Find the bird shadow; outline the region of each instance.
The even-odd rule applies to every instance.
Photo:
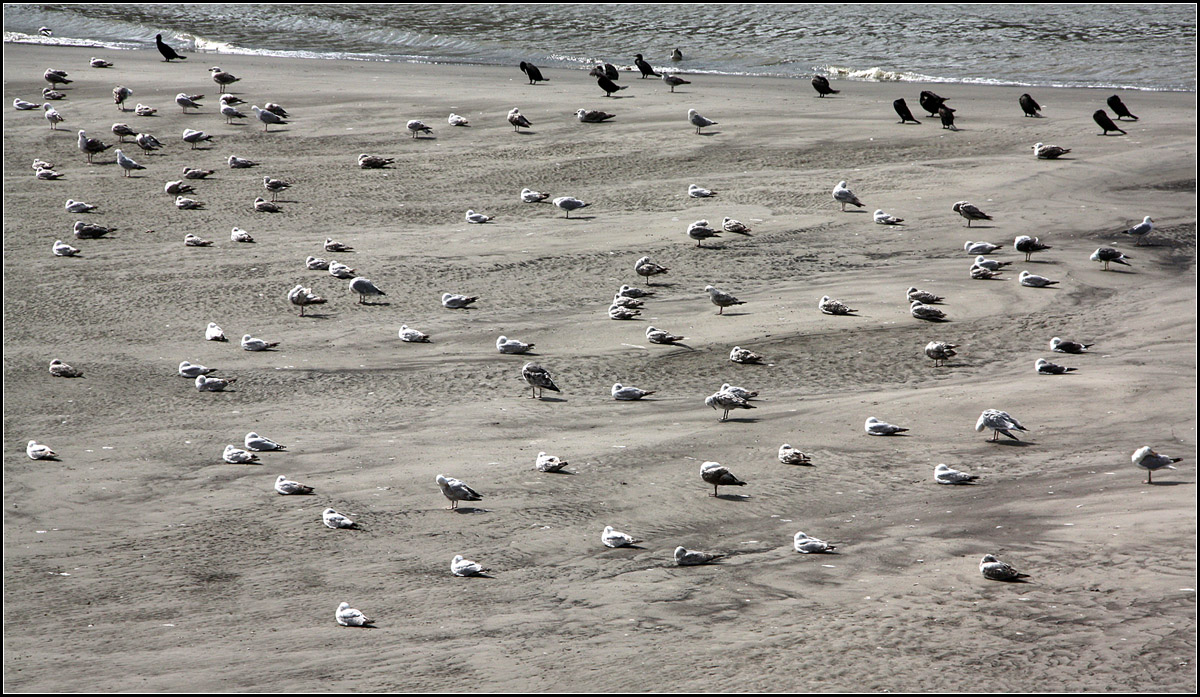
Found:
[[[1154,486],[1161,486],[1165,487],[1172,486],[1191,485],[1194,482],[1182,481],[1176,481],[1154,482],[1142,482]],[[48,458],[42,458],[45,459],[50,459]]]
[[[702,132],[697,135],[701,135],[699,136],[709,137],[723,133],[720,131],[711,131],[709,132]]]
[[[718,494],[718,495],[712,497],[715,498],[730,501],[735,501],[744,502],[751,498],[751,495],[735,494]]]
[[[718,313],[723,316],[727,316],[732,317],[742,316],[750,314],[746,312],[732,312],[728,313]]]
[[[1105,272],[1109,272],[1121,274],[1132,275],[1136,275],[1139,273],[1132,270],[1111,268],[1109,269],[1104,269]]]
[[[1036,260],[1030,259],[1025,263],[1038,264],[1057,265],[1061,262],[1050,260]]]
[[[971,229],[992,229],[996,227],[997,226],[987,225],[979,225],[977,226],[967,226]]]
[[[681,347],[686,349],[690,351],[696,351],[697,349],[689,345],[679,342],[672,342],[663,345],[667,345],[677,347]]]
[[[719,423],[756,423],[760,420],[758,418],[750,417],[730,417],[723,420],[719,420]]]
[[[989,440],[988,443],[1012,447],[1027,447],[1032,445],[1036,445],[1036,443],[1032,441],[1001,440],[993,441]]]
[[[1014,578],[1012,579],[988,579],[990,580],[997,581],[1005,583],[1020,584],[1031,583],[1024,578]]]
[[[531,130],[519,131],[519,130],[514,132],[519,135],[533,135],[537,133],[536,131]]]
[[[539,401],[547,402],[564,403],[567,401],[565,398],[543,397],[539,397]]]
[[[450,510],[455,513],[462,514],[478,514],[491,512],[487,509],[470,507],[464,507],[460,506]]]
[[[368,306],[390,306],[392,303],[385,301],[381,301],[379,302],[363,302],[358,304]]]
[[[306,318],[319,319],[328,319],[335,316],[327,313],[307,313],[302,317]]]
[[[568,219],[571,220],[591,220],[595,218],[595,216],[576,216],[578,217],[572,219],[564,217],[564,220]]]
[[[574,475],[577,473],[563,469],[546,472],[543,473],[550,474]]]
[[[466,578],[477,578],[494,579],[495,577],[485,572],[479,572],[477,573],[471,574]]]
[[[848,213],[863,214],[869,213],[864,209],[859,209],[855,209],[847,210],[842,212]]]

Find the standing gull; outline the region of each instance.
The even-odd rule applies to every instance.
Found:
[[[1010,430],[1028,431],[1024,427],[1006,412],[993,409],[987,409],[982,412],[975,426],[975,431],[982,431],[986,429],[994,430],[994,434],[990,441],[997,442],[1001,434],[1014,440],[1021,440],[1010,432]]]
[[[714,492],[709,495],[714,497],[718,496],[718,487],[722,485],[729,486],[745,486],[747,483],[739,479],[718,462],[708,461],[701,464],[700,473],[703,481],[714,486]]]
[[[241,112],[232,105],[224,103],[220,107],[220,112],[226,119],[226,124],[232,124],[233,119],[242,119],[247,118],[245,114]]]
[[[992,220],[991,216],[985,213],[977,207],[966,201],[959,201],[953,205],[952,210],[958,213],[968,221],[968,227],[971,227],[971,222],[975,220]]]
[[[134,170],[144,170],[146,168],[124,154],[121,149],[117,149],[115,152],[118,164],[123,171],[123,175],[128,177],[130,172]]]
[[[696,127],[696,133],[701,135],[701,130],[703,127],[715,125],[719,123],[706,118],[701,115],[694,109],[689,109],[688,114],[688,119],[690,123]]]
[[[52,85],[60,84],[64,85],[72,83],[74,81],[66,78],[68,74],[66,71],[53,69],[47,69],[43,75],[44,79]]]
[[[531,398],[541,398],[543,390],[549,389],[554,392],[562,392],[555,383],[549,371],[539,365],[532,362],[528,362],[522,368],[522,377],[527,384],[531,386]]]
[[[565,212],[565,217],[569,218],[569,213],[573,210],[577,210],[586,207],[590,204],[576,198],[568,196],[554,198],[552,203]]]
[[[674,92],[675,87],[686,84],[691,84],[691,82],[678,76],[664,73],[660,76],[663,82],[668,85],[671,93]]]
[[[845,212],[845,205],[848,203],[860,208],[864,205],[858,198],[853,191],[847,188],[847,182],[843,180],[836,185],[832,192],[833,199],[839,203],[841,207],[841,211]]]
[[[121,142],[126,142],[125,137],[135,137],[139,134],[127,124],[121,123],[114,123],[111,128],[112,133],[118,136]]]
[[[79,130],[78,135],[77,146],[79,150],[85,154],[88,163],[91,163],[94,155],[102,152],[112,147],[101,142],[99,139],[88,137],[84,130]]]
[[[1135,246],[1141,246],[1141,241],[1149,232],[1153,230],[1153,219],[1149,216],[1145,216],[1141,223],[1123,231],[1123,234],[1129,235],[1135,237]]]
[[[413,139],[417,139],[420,134],[432,135],[433,129],[422,122],[422,121],[413,119],[415,120],[409,120],[406,124],[406,129],[410,131]]]
[[[305,308],[310,305],[325,304],[328,300],[313,293],[310,288],[306,288],[298,284],[288,294],[288,299],[291,304],[300,308],[300,316],[304,317]]]
[[[219,86],[221,94],[225,92],[225,88],[242,79],[222,70],[217,65],[208,70],[212,73],[212,79]]]
[[[359,295],[359,304],[368,304],[365,299],[369,296],[373,297],[387,295],[381,290],[370,280],[363,277],[356,277],[349,282],[349,291]]]
[[[196,99],[193,98],[185,93],[180,93],[176,95],[175,100],[176,104],[180,106],[186,115],[188,108],[198,109],[202,107],[198,104]]]
[[[1030,261],[1030,258],[1033,253],[1051,249],[1051,246],[1040,243],[1039,238],[1023,235],[1015,238],[1014,243],[1014,248],[1016,252],[1024,253],[1026,257],[1026,261]]]
[[[1104,263],[1104,270],[1109,270],[1109,263],[1116,263],[1127,266],[1131,266],[1127,262],[1128,257],[1118,250],[1106,247],[1101,247],[1091,254],[1090,260]]]
[[[526,117],[521,114],[517,108],[513,108],[508,114],[507,118],[510,124],[514,125],[514,131],[519,132],[522,127],[528,128],[532,126],[532,124]]]
[[[278,194],[291,186],[290,182],[278,179],[273,179],[268,176],[263,176],[263,187],[272,194],[272,202],[276,201]]]
[[[132,95],[133,91],[124,86],[118,86],[113,89],[112,95],[113,93],[114,102],[118,109],[123,112],[126,110],[123,105],[127,98]]]
[[[1148,446],[1144,446],[1133,453],[1132,458],[1132,462],[1137,466],[1148,471],[1148,478],[1144,483],[1152,484],[1152,472],[1161,469],[1178,469],[1173,466],[1173,463],[1180,462],[1183,458],[1174,458],[1161,455],[1156,452]]]
[[[455,478],[439,474],[435,480],[443,494],[452,503],[447,509],[452,510],[457,509],[459,501],[480,501],[483,497],[479,493],[463,482]]]
[[[955,349],[958,345],[948,343],[939,341],[931,341],[925,346],[924,351],[925,355],[934,361],[934,367],[944,366],[946,360],[956,355]]]
[[[269,131],[269,125],[285,125],[290,123],[276,114],[270,111],[261,108],[256,105],[252,105],[252,110],[258,120],[264,124],[264,132]]]
[[[647,285],[654,285],[650,280],[652,276],[668,273],[669,269],[652,262],[648,256],[643,256],[635,264],[634,270],[637,275],[644,277]]]
[[[212,142],[212,136],[202,131],[188,128],[182,132],[182,139],[191,145],[193,150],[201,142],[205,141]]]
[[[719,408],[723,410],[723,414],[720,421],[727,421],[730,410],[735,409],[752,409],[757,408],[745,399],[730,392],[718,391],[705,399],[705,404],[715,410]]]
[[[709,294],[711,302],[719,308],[718,314],[723,314],[723,308],[736,305],[745,304],[745,302],[739,300],[731,294],[713,287],[715,286],[707,285],[704,290]]]
[[[707,226],[707,220],[702,220],[691,223],[687,230],[687,235],[692,239],[697,240],[697,247],[702,247],[703,240],[715,237],[719,237],[721,233]]]
[[[56,125],[65,121],[64,117],[48,103],[43,104],[44,116],[50,126],[50,130],[57,130]]]

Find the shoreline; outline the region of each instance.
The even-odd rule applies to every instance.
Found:
[[[5,111],[5,689],[16,692],[143,689],[155,691],[445,691],[449,674],[482,690],[952,691],[1001,680],[1011,691],[1195,690],[1195,504],[1195,92],[1131,92],[1123,98],[1140,118],[1124,136],[1099,138],[1090,113],[1105,104],[1092,88],[1037,89],[1046,118],[1023,119],[1015,98],[1027,88],[933,83],[958,111],[958,133],[917,112],[918,83],[860,83],[827,100],[793,78],[706,77],[671,94],[659,81],[629,79],[621,98],[604,98],[584,71],[544,68],[551,81],[528,87],[517,68],[221,55],[246,105],[277,101],[294,114],[285,128],[224,124],[206,62],[162,63],[154,51],[122,53],[110,71],[87,68],[88,50],[5,44],[5,98],[40,95],[45,67],[65,67],[73,79],[57,133],[35,112]],[[122,178],[110,149],[89,166],[74,145],[79,128],[109,144],[114,119],[154,132],[167,147],[152,155],[124,146],[147,169]],[[388,292],[380,305],[359,306],[341,281],[303,267],[327,236],[356,247],[342,259]],[[603,309],[621,283],[647,287],[631,267],[644,254],[672,269],[635,322],[612,322]],[[1032,430],[1020,445],[991,445],[971,427],[982,408],[1005,408]],[[1002,242],[1008,281],[971,281],[964,240]],[[252,430],[289,446],[250,467],[221,464],[220,449]],[[755,408],[722,423],[702,399],[725,381],[761,392]],[[216,170],[194,186],[204,210],[177,211],[161,187],[186,165]],[[749,483],[738,500],[709,498],[697,469],[715,459]],[[930,326],[909,316],[903,290],[912,285],[944,295],[949,322]],[[174,370],[186,358],[240,379],[228,393],[199,393]],[[473,513],[450,514],[433,478],[444,472],[485,494]],[[1141,444],[1186,460],[1148,487],[1128,455]],[[726,235],[699,248],[683,233],[691,220],[748,222],[753,236]],[[526,359],[548,367],[564,393],[532,401],[519,373]],[[983,581],[977,560],[991,552],[1033,577],[1019,586]],[[578,216],[516,198],[522,186],[591,202]],[[277,215],[252,212],[265,175],[292,181]],[[728,554],[724,565],[683,569],[669,563],[675,545]],[[937,487],[929,475],[940,461],[982,476],[975,487]],[[336,626],[332,612],[343,599],[378,621],[373,633]],[[116,111],[110,92],[119,83],[160,112],[150,119]],[[798,555],[790,547],[797,529],[839,545],[837,556]],[[920,349],[934,337],[961,345],[951,367],[934,370]],[[298,282],[330,300],[302,319],[284,296]],[[493,579],[454,579],[447,567],[456,553],[493,568]],[[1127,252],[1133,268],[1107,273],[1087,257],[1099,245]],[[596,539],[606,524],[645,540],[638,550],[607,550]],[[69,229],[77,218],[119,228],[109,239],[74,241]],[[829,189],[846,179],[868,208],[841,214]],[[278,474],[317,487],[312,497],[276,497],[270,486]],[[862,432],[867,415],[911,428],[904,437],[870,438]],[[949,207],[968,198],[996,219],[971,229]],[[326,505],[361,522],[364,531],[328,531],[319,521]],[[1050,354],[1052,335],[1097,343],[1090,356]],[[1027,265],[1010,240],[1026,233],[1054,246]],[[748,302],[718,316],[702,289],[709,283]],[[496,354],[498,334],[538,344],[532,358]],[[649,345],[643,334],[648,324],[688,337],[685,348]],[[814,467],[782,466],[775,453],[785,441],[813,455]],[[572,476],[533,471],[539,450],[570,460]],[[474,311],[445,311],[437,299],[445,291],[481,296]],[[32,438],[56,449],[60,462],[30,462],[18,446]],[[1071,159],[1036,161],[1028,149],[1037,140],[1072,148]],[[822,294],[848,301],[859,317],[828,317],[815,309]],[[1020,288],[1014,278],[1024,268],[1059,279],[1057,289]],[[1119,233],[1149,213],[1157,226],[1144,247]],[[278,351],[253,355],[236,346],[243,332],[281,343]],[[613,402],[612,382],[657,390],[642,402]],[[765,354],[766,366],[737,366],[726,359],[734,344]],[[36,182],[28,165],[35,156],[53,160],[64,179]],[[1031,367],[1039,356],[1080,369],[1068,376],[1037,376]],[[85,371],[79,380],[51,379],[45,366],[55,356]],[[206,92],[205,108],[185,116],[172,100],[177,92]],[[185,126],[212,133],[215,142],[193,151],[178,139]],[[617,112],[612,122],[581,125],[572,114],[581,107]],[[922,126],[898,126],[890,102],[904,96]],[[358,170],[360,151],[397,159],[389,170]],[[690,107],[721,123],[697,137],[684,115]],[[401,323],[433,335],[432,345],[398,342]],[[797,646],[823,666],[819,675],[796,674]],[[433,138],[410,139],[404,122],[415,117],[434,127]],[[515,134],[504,115],[516,105],[535,125]],[[226,327],[231,345],[202,341],[208,321]],[[906,219],[898,229],[870,223],[875,207]],[[75,260],[49,254],[56,237],[84,250]],[[62,210],[68,196],[101,206],[78,217]],[[716,199],[687,199],[689,182],[719,191]],[[244,172],[223,164],[231,153],[262,163]],[[214,240],[212,248],[184,248],[185,231]],[[464,223],[466,208],[496,216],[485,226]],[[229,242],[231,225],[255,235],[253,246]],[[469,129],[446,125],[449,111],[469,117]]]

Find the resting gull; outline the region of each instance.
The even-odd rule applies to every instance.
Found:
[[[281,210],[277,204],[267,201],[261,197],[257,197],[253,203],[254,211],[261,212],[275,213]]]
[[[649,326],[646,331],[647,340],[652,343],[668,345],[683,341],[686,337],[671,334],[668,332]]]
[[[288,480],[285,475],[279,475],[274,485],[274,490],[281,495],[305,495],[312,494],[314,490],[313,487],[302,484],[296,481]]]
[[[75,256],[80,254],[80,250],[60,240],[56,240],[52,248],[53,254],[56,256]]]
[[[778,458],[781,463],[792,465],[811,465],[811,460],[809,455],[785,443],[779,447]]]
[[[206,329],[205,339],[208,341],[216,341],[223,342],[227,341],[222,328],[215,323],[210,322]]]
[[[494,216],[488,216],[480,213],[476,213],[474,210],[468,209],[465,215],[465,219],[467,223],[480,224],[488,222],[494,219]]]
[[[1075,367],[1066,367],[1049,361],[1043,358],[1038,358],[1035,364],[1035,369],[1038,374],[1049,375],[1058,375],[1077,370]]]
[[[183,210],[190,210],[203,208],[204,204],[197,200],[181,196],[177,196],[174,203],[177,208]],[[194,246],[207,246],[211,245],[211,241],[204,244],[197,244]],[[189,236],[195,240],[199,240],[199,238],[192,235]]]
[[[576,110],[575,115],[580,122],[585,123],[599,123],[615,117],[615,114],[608,113],[601,110],[581,109]]]
[[[1071,152],[1070,148],[1064,148],[1054,145],[1048,145],[1038,142],[1032,148],[1037,159],[1057,159],[1062,156]]]
[[[478,576],[484,575],[489,570],[478,563],[474,561],[465,559],[462,555],[456,555],[452,560],[450,567],[453,575],[461,577]]]
[[[732,385],[728,383],[724,383],[721,387],[719,391],[728,393],[740,398],[747,400],[757,397],[760,394],[756,391],[748,390],[742,387]]]
[[[483,497],[479,493],[463,482],[455,478],[439,474],[435,480],[443,494],[452,504],[447,508],[451,510],[457,509],[459,501],[480,501]]]
[[[1085,344],[1073,341],[1063,340],[1059,337],[1053,337],[1050,341],[1049,346],[1052,351],[1063,353],[1076,354],[1087,353],[1087,349],[1094,344]]]
[[[874,212],[873,217],[875,223],[885,225],[897,225],[903,222],[905,220],[886,213],[881,209],[879,209]]]
[[[469,120],[461,116],[454,113],[450,113],[448,119],[449,125],[459,127],[465,127],[469,126]]]
[[[199,364],[193,364],[185,360],[180,362],[178,369],[178,374],[182,377],[193,379],[201,375],[207,375],[216,371],[216,369],[207,367]]]
[[[40,108],[39,104],[23,100],[19,98],[14,98],[13,106],[18,110],[32,110]]]
[[[219,378],[210,378],[204,375],[196,376],[195,382],[195,386],[198,391],[205,391],[214,392],[225,391],[223,390],[238,379],[233,377]]]
[[[929,292],[912,287],[909,287],[906,292],[907,301],[918,301],[925,304],[931,304],[940,303],[944,298]]]
[[[909,429],[878,420],[877,417],[867,417],[864,427],[867,434],[877,436],[891,435],[908,431]]]
[[[747,349],[744,349],[739,346],[734,346],[729,355],[729,360],[736,363],[747,364],[757,364],[763,362],[763,356]]]
[[[998,441],[1000,435],[1002,434],[1014,440],[1021,440],[1010,432],[1010,430],[1028,431],[1024,427],[1006,412],[993,409],[987,409],[982,412],[975,426],[975,431],[993,430],[994,434],[990,441]]]
[[[1002,248],[1002,246],[993,244],[986,242],[978,242],[968,241],[964,243],[964,250],[971,255],[978,255],[991,253]]]
[[[241,346],[243,350],[256,352],[265,351],[278,346],[280,342],[269,342],[253,337],[249,334],[245,334],[241,340]]]
[[[521,202],[530,203],[535,203],[543,201],[551,196],[549,194],[541,193],[527,188],[523,188],[520,194]]]
[[[54,359],[50,362],[48,370],[50,374],[55,377],[72,378],[76,378],[83,377],[83,372],[65,363],[59,359]]]
[[[935,467],[934,474],[934,478],[936,483],[945,485],[970,484],[977,480],[978,476],[950,468],[950,467],[944,464],[939,464]]]
[[[625,386],[618,382],[613,385],[611,389],[611,395],[614,400],[621,401],[634,401],[639,400],[649,395],[654,394],[655,390],[644,390],[634,386]]]
[[[546,452],[542,451],[538,453],[535,462],[535,469],[544,472],[556,472],[560,471],[570,463],[555,456],[549,455]]]
[[[941,310],[931,305],[924,304],[918,300],[911,300],[910,313],[914,318],[930,321],[940,321],[945,319],[945,313]]]
[[[68,199],[65,204],[65,210],[70,213],[81,214],[96,209],[97,206],[81,201],[77,201],[73,199]]]
[[[430,336],[427,334],[402,324],[398,332],[399,337],[402,341],[412,343],[431,343]]]
[[[636,318],[640,315],[640,310],[623,306],[614,302],[608,309],[608,315],[611,320],[632,320]]]
[[[323,511],[322,518],[325,526],[334,529],[356,529],[358,524],[346,516],[337,512],[331,508],[327,508]]]
[[[226,462],[232,464],[249,464],[259,462],[259,458],[254,454],[236,447],[234,444],[228,444],[223,451],[222,459]]]
[[[703,565],[713,562],[723,557],[723,554],[706,552],[693,550],[688,550],[682,546],[678,546],[674,551],[673,555],[675,562],[678,566]]]
[[[237,227],[232,227],[230,237],[232,241],[242,243],[254,243],[254,239],[249,233],[242,229]]]
[[[613,548],[617,548],[626,547],[638,544],[641,540],[636,539],[625,533],[617,531],[611,526],[606,526],[603,531],[601,538],[602,542],[606,547]]]
[[[73,227],[73,234],[78,239],[97,239],[112,232],[116,228],[109,228],[104,226],[92,224],[88,224],[78,220]]]
[[[441,302],[444,307],[451,309],[461,309],[468,308],[468,306],[477,301],[478,296],[468,296],[446,292],[441,297]]]
[[[832,315],[848,315],[858,311],[850,308],[839,300],[833,299],[828,296],[823,296],[819,302],[818,307],[821,312]]]
[[[1016,581],[1023,578],[1027,578],[1028,574],[1018,572],[1009,564],[999,560],[993,554],[988,554],[983,556],[980,562],[979,567],[981,574],[986,578],[991,580],[1006,581]]]
[[[331,260],[326,267],[330,275],[344,280],[348,280],[357,277],[357,271],[347,265],[335,260]]]
[[[524,354],[534,348],[535,344],[527,343],[501,335],[496,342],[496,347],[499,353],[506,354]]]
[[[207,247],[213,245],[212,241],[201,238],[191,233],[186,233],[184,240],[185,246],[200,247]],[[189,199],[183,199],[183,201],[192,201]],[[177,207],[179,203],[179,199],[177,199]]]
[[[805,554],[822,553],[828,553],[833,552],[836,548],[835,546],[817,538],[811,537],[801,531],[794,534],[794,547],[795,551]]]
[[[704,188],[694,184],[689,184],[687,193],[689,197],[696,198],[704,198],[716,196],[718,192]]]
[[[228,158],[227,162],[230,168],[234,169],[249,168],[259,165],[257,162],[232,155]]]
[[[705,482],[714,486],[714,491],[710,496],[718,497],[718,487],[722,485],[727,486],[745,486],[747,483],[739,479],[734,475],[724,466],[717,462],[709,461],[702,464],[700,470],[701,477]]]
[[[264,437],[259,436],[256,432],[248,432],[244,438],[244,445],[247,449],[255,451],[279,451],[286,450],[286,446]]]
[[[335,614],[335,617],[339,625],[346,626],[371,627],[375,621],[365,616],[361,611],[350,607],[348,602],[341,602]]]
[[[365,169],[371,168],[378,169],[384,168],[393,163],[395,158],[387,158],[364,153],[359,155],[358,160],[358,164],[360,168]]]
[[[970,275],[972,279],[981,280],[987,280],[996,278],[1001,275],[1002,272],[998,270],[994,270],[985,266],[981,266],[977,264],[973,264],[970,270]]]
[[[1144,483],[1152,483],[1152,472],[1161,469],[1176,469],[1172,463],[1180,462],[1183,458],[1176,458],[1160,455],[1148,446],[1144,446],[1133,453],[1132,458],[1133,464],[1148,471],[1148,478]]]
[[[749,236],[751,232],[751,228],[740,221],[728,217],[724,217],[722,225],[723,230],[730,233],[740,234]]]
[[[27,456],[32,460],[52,459],[56,458],[56,453],[49,447],[34,440],[30,440],[27,444]]]
[[[1005,266],[1011,265],[1012,262],[1000,261],[989,259],[981,255],[977,255],[974,261],[974,265],[994,271],[998,271]]]
[[[148,117],[153,116],[157,113],[157,109],[140,103],[134,108],[135,115],[139,116]]]
[[[97,68],[109,68],[113,67],[113,63],[103,59],[95,57],[92,57],[89,63],[90,67]]]
[[[1019,281],[1022,286],[1033,287],[1047,287],[1054,284],[1058,284],[1059,281],[1049,279],[1038,275],[1032,274],[1024,269],[1019,276]]]
[[[522,377],[527,384],[531,386],[531,398],[540,398],[544,390],[548,389],[554,392],[562,392],[555,383],[549,372],[541,366],[532,362],[527,362],[522,368]]]

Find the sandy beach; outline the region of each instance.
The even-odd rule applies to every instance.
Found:
[[[550,81],[531,87],[517,68],[348,62],[198,54],[167,64],[154,52],[108,52],[113,69],[89,69],[90,49],[5,44],[4,95],[39,102],[47,67],[71,73],[57,131],[36,111],[4,111],[4,690],[13,692],[600,691],[668,692],[907,691],[1194,692],[1196,681],[1196,94],[1125,91],[1128,136],[1100,137],[1092,117],[1112,91],[835,81],[842,93],[821,100],[806,81],[696,75],[672,94],[663,83],[623,72],[617,97],[607,99],[585,71],[543,70]],[[304,267],[308,255],[345,262],[387,293],[363,306],[344,281]],[[251,430],[287,445],[253,465],[223,464],[220,453]],[[973,425],[986,408],[1007,410],[1028,428],[1021,442],[990,443]],[[971,280],[965,240],[1003,244],[991,258],[1012,263],[998,281]],[[225,125],[209,66],[234,73],[247,122]],[[760,392],[753,409],[722,417],[703,402],[725,382]],[[655,290],[635,321],[611,321],[605,309],[622,283]],[[202,210],[177,210],[163,187],[186,167],[216,170],[193,185]],[[175,370],[184,359],[238,379],[225,393],[199,392]],[[1147,485],[1129,455],[1143,444],[1185,460]],[[914,320],[904,294],[911,285],[943,296],[947,323]],[[698,248],[686,226],[727,216],[752,226],[752,236],[726,234]],[[452,513],[434,481],[439,473],[464,480],[485,497]],[[945,130],[916,103],[922,88],[950,97],[960,131]],[[520,367],[530,359],[550,370],[562,392],[531,400]],[[990,552],[1031,576],[1025,584],[985,581],[977,565]],[[712,497],[698,470],[716,460],[749,484]],[[273,215],[252,210],[265,175],[291,182]],[[550,203],[521,203],[522,187],[591,203],[568,219]],[[110,133],[115,121],[155,135],[166,147],[149,155]],[[377,620],[373,631],[337,626],[333,612],[343,600]],[[981,476],[975,486],[937,486],[931,473],[939,462]],[[720,565],[675,567],[675,546],[727,554]],[[800,555],[791,548],[797,530],[837,544],[836,555]],[[285,296],[299,282],[329,300],[300,316]],[[249,108],[279,102],[291,121],[264,132]],[[491,568],[490,578],[454,578],[448,567],[457,553]],[[643,540],[637,549],[606,549],[598,539],[607,524]],[[939,369],[921,351],[931,339],[959,344],[958,355]],[[1131,265],[1107,271],[1088,257],[1101,245],[1127,252]],[[141,118],[112,104],[116,84],[159,113]],[[75,145],[78,129],[115,146],[87,163]],[[277,496],[271,488],[280,473],[316,488],[314,496]],[[829,192],[843,179],[866,206],[842,213]],[[648,287],[632,267],[644,255],[671,270]],[[329,530],[320,523],[327,506],[356,519],[362,530]],[[869,415],[911,429],[888,439],[863,433]],[[718,315],[704,287],[711,284],[746,301]],[[967,199],[994,217],[970,227],[950,207]],[[1096,344],[1084,356],[1051,353],[1052,336]],[[1021,234],[1053,246],[1026,263],[1012,243]],[[534,356],[498,354],[498,335],[535,343]],[[75,220],[117,228],[102,240],[75,240]],[[847,302],[858,316],[825,316],[816,307],[823,294]],[[570,461],[567,475],[534,470],[540,450]],[[55,449],[59,461],[31,461],[21,449],[32,438]],[[656,391],[643,401],[613,401],[613,382]],[[779,463],[783,442],[812,454],[812,467]],[[244,334],[280,343],[275,352],[243,352],[236,341]],[[443,309],[443,291],[480,296],[472,310]],[[1149,215],[1156,226],[1141,247],[1121,232]],[[647,325],[688,337],[679,347],[648,343]],[[52,378],[46,367],[56,357],[84,371],[80,379]],[[903,96],[922,125],[898,125],[891,101]],[[1035,374],[1038,357],[1079,369],[1062,377]],[[1017,285],[1022,269],[1060,281],[1046,290]],[[1059,161],[1033,158],[1037,141],[1073,149]],[[396,158],[389,169],[359,170],[359,152]],[[762,366],[729,362],[735,344],[764,355]],[[402,323],[432,335],[429,345],[399,342]],[[1016,100],[1028,90],[1046,118],[1024,118]],[[690,108],[719,123],[698,136],[685,117]],[[53,162],[61,180],[35,180],[33,158]],[[601,125],[577,122],[580,107],[617,114]],[[205,95],[198,113],[174,106],[178,92]],[[179,138],[186,127],[214,136],[194,151]],[[116,147],[147,167],[123,178]],[[516,133],[504,116],[516,106],[534,125]],[[231,343],[204,342],[208,322],[223,326]],[[876,208],[906,219],[896,228],[872,223]],[[79,216],[63,210],[68,197],[100,206]],[[51,255],[56,238],[82,250],[74,259]],[[434,134],[413,140],[404,126],[420,118]],[[353,253],[324,253],[327,236],[354,247]],[[689,183],[719,192],[710,199],[687,198]],[[468,208],[495,217],[483,226],[464,222]],[[229,169],[230,154],[260,162],[252,169]],[[207,248],[184,247],[187,232],[215,241]],[[232,226],[253,234],[254,245],[229,241]],[[446,124],[451,111],[471,120],[465,129]]]

